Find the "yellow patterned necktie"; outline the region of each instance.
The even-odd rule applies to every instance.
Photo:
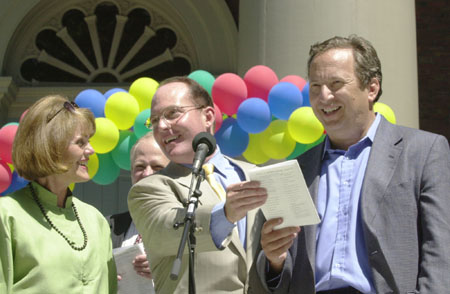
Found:
[[[226,197],[226,193],[224,189],[220,183],[218,183],[214,176],[214,165],[211,163],[207,163],[202,166],[205,172],[205,175],[206,179],[213,190],[214,190],[221,201],[225,201]]]

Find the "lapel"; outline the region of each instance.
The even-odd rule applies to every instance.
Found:
[[[322,157],[323,152],[325,144],[324,141],[322,143],[314,147],[299,157],[297,159],[301,168],[304,177],[311,196],[315,205],[317,202],[317,198],[318,188],[320,176]],[[312,268],[315,268],[316,237],[316,225],[311,225],[302,227],[302,231],[304,232],[305,236],[304,241],[305,239],[306,244],[305,244],[308,257]]]
[[[361,193],[361,206],[363,219],[368,228],[379,211],[378,207],[384,199],[386,190],[393,176],[401,153],[403,149],[402,137],[382,116],[380,124],[377,130],[368,161]]]
[[[178,195],[179,199],[182,203],[187,203],[188,199],[189,188],[191,183],[192,176],[191,169],[180,164],[170,162],[168,166],[160,172],[170,177],[176,181],[182,186],[186,187],[186,193],[183,193],[183,195]],[[199,197],[199,205],[206,201],[212,201],[218,203],[219,201],[218,197],[214,191],[210,186],[207,181],[204,180],[200,185],[200,191],[202,191],[202,196]],[[246,256],[247,254],[240,240],[237,228],[232,230],[230,242],[235,249],[236,249],[244,260],[247,260]],[[249,237],[249,229],[253,225],[254,215],[256,213],[252,213],[250,217],[248,217],[247,222],[247,247],[250,247],[250,242],[254,241]],[[235,161],[230,158],[226,157],[229,160],[240,167],[243,171],[246,178],[248,177],[245,171],[248,167],[253,165]]]
[[[402,135],[397,131],[398,130],[382,117],[377,131],[368,161],[363,184],[361,190],[361,211],[363,220],[364,236],[367,244],[379,244],[376,233],[380,228],[375,227],[373,222],[379,211],[379,205],[384,199],[387,188],[393,176],[401,154],[403,149]],[[322,143],[300,156],[298,160],[311,195],[315,204],[317,201],[317,196],[324,145],[324,141]],[[307,226],[302,228],[305,235],[305,245],[310,263],[314,270],[315,266],[316,226]],[[371,267],[377,267],[378,272],[384,272],[385,276],[382,277],[374,276],[374,281],[377,286],[386,284],[395,285],[393,277],[389,267],[385,259],[380,254],[376,261],[377,265],[371,264]]]
[[[256,226],[254,226],[255,222],[255,217],[258,210],[255,209],[247,213],[246,234],[247,250],[245,250],[239,237],[237,228],[233,229],[232,234],[231,242],[237,250],[241,256],[247,262],[247,268],[250,269],[251,263],[253,259],[253,255],[256,251],[259,243],[259,236],[260,232]],[[249,178],[247,172],[251,168],[255,167],[255,165],[241,161],[235,160],[227,156],[224,157],[228,160],[239,167],[243,172],[246,180]]]
[[[385,198],[387,188],[393,177],[401,154],[403,150],[403,139],[401,133],[392,125],[382,117],[373,143],[366,170],[361,193],[360,206],[367,251],[373,274],[374,284],[377,289],[388,289],[396,293],[396,283],[390,267],[385,258],[381,246],[384,242],[378,239],[377,231],[385,228],[380,228],[374,220],[378,213],[383,213],[379,208],[381,203],[387,200]],[[376,258],[370,258],[374,253]]]

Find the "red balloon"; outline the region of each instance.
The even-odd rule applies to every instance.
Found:
[[[305,79],[299,76],[295,75],[287,75],[289,76],[285,76],[282,80],[281,78],[280,82],[289,82],[295,85],[299,88],[300,91],[302,91],[307,82]]]
[[[2,160],[0,160],[0,193],[1,193],[6,190],[10,186],[12,179],[12,175],[11,170],[6,162]]]
[[[212,87],[212,97],[214,101],[221,110],[226,114],[231,116],[236,113],[239,106],[242,101],[244,101],[247,96],[247,88],[245,82],[238,75],[231,73],[226,73],[217,77]]]
[[[254,66],[247,71],[244,77],[244,80],[246,84],[248,91],[247,97],[255,97],[263,99],[267,102],[268,100],[268,95],[272,87],[279,82],[278,78],[276,74],[273,70],[266,66],[262,65]]]
[[[215,132],[217,132],[220,128],[222,124],[223,120],[223,116],[222,112],[218,106],[214,103],[215,113]]]
[[[0,129],[0,158],[4,161],[8,163],[12,163],[12,147],[15,135],[17,131],[18,125],[12,124],[11,125],[7,125]]]

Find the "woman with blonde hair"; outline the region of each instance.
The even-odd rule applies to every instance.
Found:
[[[90,178],[87,165],[89,158],[94,152],[89,140],[95,131],[95,121],[92,112],[58,95],[43,97],[32,105],[20,123],[14,140],[12,154],[13,164],[19,175],[30,182],[26,187],[11,194],[0,198],[0,293],[68,293],[116,293],[117,283],[115,264],[113,260],[109,226],[100,212],[95,208],[77,199],[68,187],[72,183],[87,182]]]

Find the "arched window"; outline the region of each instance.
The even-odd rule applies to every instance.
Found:
[[[152,13],[143,8],[134,8],[125,15],[121,14],[118,7],[114,3],[104,2],[96,6],[93,14],[89,15],[78,9],[70,9],[60,17],[61,28],[45,28],[39,31],[35,37],[34,42],[39,54],[26,59],[20,66],[20,74],[24,81],[29,83],[50,82],[81,83],[116,83],[131,82],[141,76],[148,76],[158,80],[172,76],[190,74],[192,66],[188,58],[181,56],[177,56],[171,52],[179,40],[179,36],[169,27],[161,26],[155,29],[152,25]]]

